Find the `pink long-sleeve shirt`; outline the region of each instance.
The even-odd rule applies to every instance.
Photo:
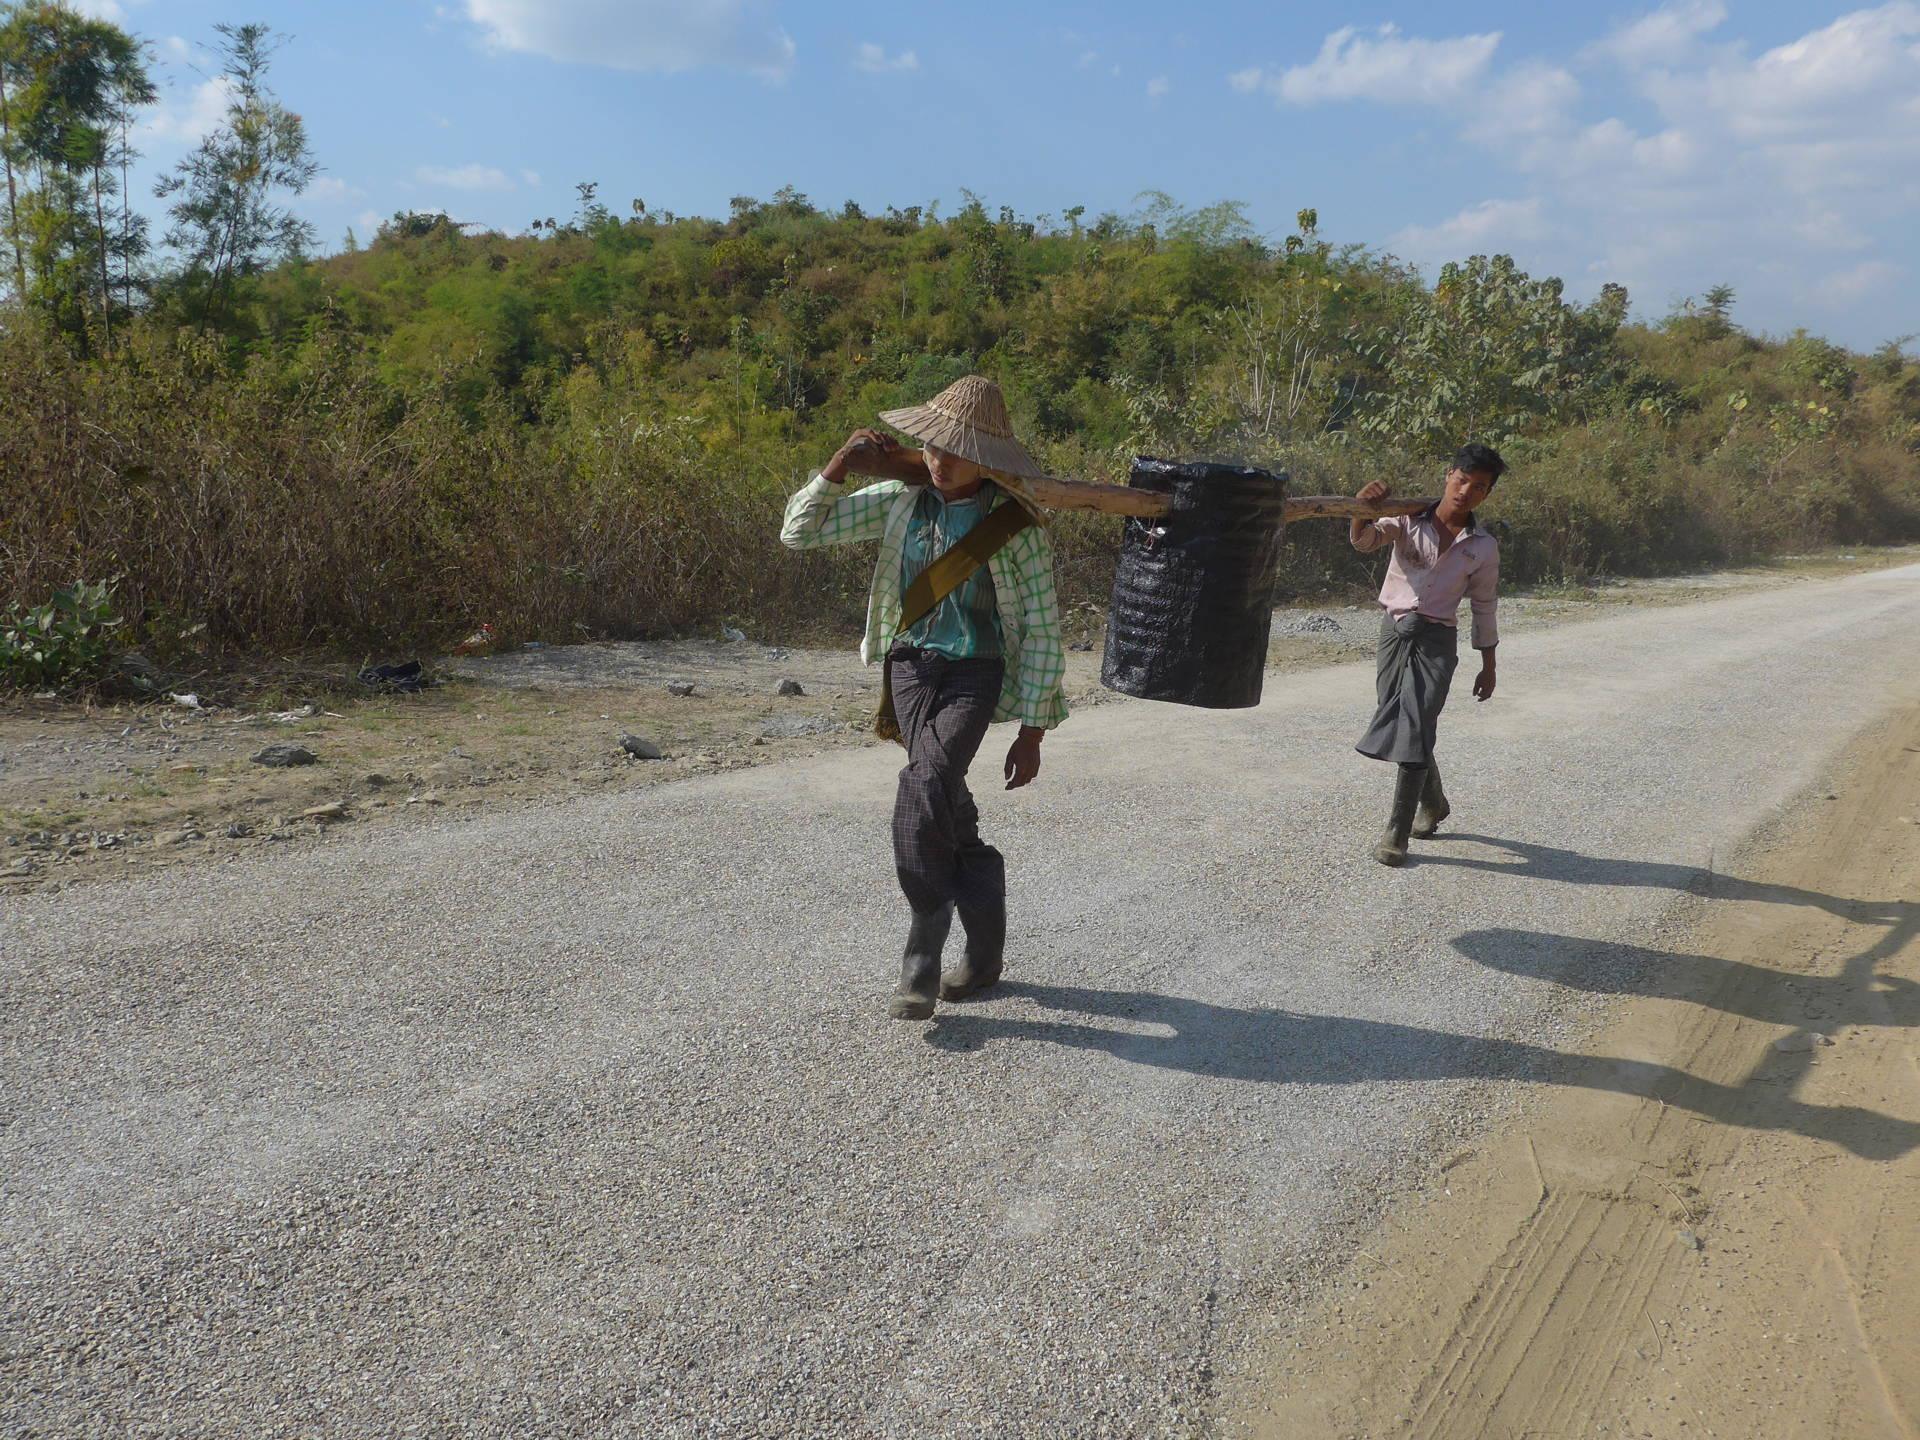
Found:
[[[1431,509],[1416,515],[1384,518],[1363,525],[1353,542],[1357,550],[1367,554],[1390,542],[1393,551],[1378,602],[1396,619],[1413,612],[1440,623],[1455,627],[1462,598],[1470,600],[1473,619],[1473,649],[1488,650],[1497,646],[1498,545],[1493,535],[1473,519],[1448,545]]]

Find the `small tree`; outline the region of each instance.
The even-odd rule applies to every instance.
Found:
[[[1626,303],[1625,291],[1608,291],[1605,303],[1580,311],[1565,303],[1558,278],[1532,279],[1507,255],[1446,264],[1431,291],[1415,284],[1397,296],[1392,319],[1375,334],[1370,349],[1382,372],[1380,388],[1364,398],[1358,419],[1363,430],[1439,453],[1469,438],[1502,443],[1544,421],[1565,422],[1596,401],[1610,377],[1606,364]]]
[[[178,197],[168,209],[174,223],[166,239],[184,255],[189,288],[202,331],[228,317],[235,285],[274,262],[296,256],[315,239],[313,227],[279,202],[278,193],[301,194],[319,169],[309,155],[302,117],[286,109],[266,86],[265,77],[276,42],[273,31],[261,24],[234,26],[218,25],[228,101],[223,121],[155,188],[158,197]]]

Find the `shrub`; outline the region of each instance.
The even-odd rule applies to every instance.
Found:
[[[122,622],[115,612],[112,588],[106,583],[77,582],[54,593],[48,602],[29,607],[16,606],[0,616],[0,688],[44,689],[82,683],[102,675],[111,657],[111,638]]]

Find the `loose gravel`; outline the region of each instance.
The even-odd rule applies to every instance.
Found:
[[[1595,1003],[1502,962],[1512,948],[1646,943],[1751,830],[1801,794],[1850,735],[1920,693],[1920,566],[1510,636],[1494,703],[1473,704],[1464,667],[1441,745],[1455,818],[1402,872],[1368,859],[1391,776],[1350,749],[1371,705],[1370,662],[1273,678],[1258,710],[1211,713],[1125,701],[1089,710],[1049,740],[1040,783],[1009,796],[991,783],[1007,733],[996,729],[976,771],[988,834],[1009,854],[1014,908],[1005,991],[916,1025],[884,1018],[903,918],[885,846],[894,757],[871,749],[337,843],[0,907],[0,1431],[34,1436],[1178,1436],[1201,1430],[1217,1387],[1355,1218],[1534,1085],[1609,1074],[1561,1055]],[[1620,1086],[1658,1084],[1654,1067],[1620,1064]]]

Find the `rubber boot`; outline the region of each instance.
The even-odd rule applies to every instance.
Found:
[[[940,998],[949,1001],[963,1000],[986,990],[998,982],[1003,972],[1006,926],[1005,896],[1001,893],[987,901],[960,904],[959,914],[966,933],[966,944],[962,957],[945,972],[940,985]]]
[[[940,982],[941,953],[951,924],[952,906],[944,906],[932,912],[914,912],[903,958],[901,982],[888,1007],[892,1019],[923,1020],[933,1016]]]
[[[1410,833],[1414,838],[1429,839],[1436,833],[1440,825],[1450,814],[1450,806],[1441,785],[1437,762],[1430,760],[1426,768],[1426,774],[1416,818]]]
[[[1374,858],[1382,864],[1396,867],[1404,864],[1415,810],[1423,788],[1426,766],[1403,765],[1399,766],[1391,816],[1387,827],[1373,851]]]

